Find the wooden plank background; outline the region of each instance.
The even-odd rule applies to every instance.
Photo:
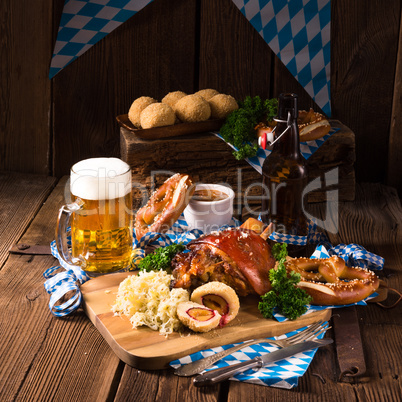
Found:
[[[93,47],[52,79],[48,79],[49,66],[64,2],[60,0],[43,0],[32,2],[16,2],[5,0],[1,2],[0,45],[1,64],[0,85],[0,169],[57,176],[66,174],[73,163],[85,157],[105,155],[119,155],[119,129],[114,116],[127,112],[132,101],[139,96],[148,95],[160,99],[169,91],[182,90],[190,93],[205,87],[212,87],[241,99],[248,95],[276,96],[284,90],[299,93],[301,106],[318,108],[230,0],[156,0]],[[331,0],[331,40],[332,48],[331,83],[333,117],[351,128],[356,133],[356,180],[392,184],[402,195],[401,162],[402,143],[401,106],[401,0],[353,0]]]

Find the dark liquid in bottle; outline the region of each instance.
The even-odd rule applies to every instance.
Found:
[[[267,158],[262,168],[263,180],[262,220],[266,223],[273,223],[274,231],[290,235],[307,236],[307,223],[305,214],[303,210],[303,192],[307,184],[307,175],[306,162],[300,152],[299,141],[299,135],[297,125],[297,96],[288,93],[280,101],[279,111],[283,113],[278,120],[275,139],[279,138],[275,144],[271,153]],[[305,246],[294,245],[288,244],[288,251],[290,256],[302,256],[305,252]],[[280,138],[279,137],[288,127],[289,114],[293,118],[289,128]]]
[[[273,223],[276,232],[302,236],[307,235],[307,225],[305,216],[303,212],[302,203],[301,199],[303,190],[307,184],[307,180],[303,178],[293,179],[278,183],[271,180],[268,176],[264,176],[263,183],[269,191],[270,199],[263,200],[262,207],[264,211],[269,211],[268,215],[268,219],[263,219],[264,221]]]

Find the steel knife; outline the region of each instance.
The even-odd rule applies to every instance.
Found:
[[[252,345],[259,343],[270,343],[269,339],[264,339],[260,338],[262,339],[251,340],[232,347],[224,350],[215,354],[208,356],[187,364],[181,366],[174,371],[174,374],[178,376],[192,376],[200,373],[220,360],[233,353],[237,351]]]
[[[263,355],[247,361],[203,373],[194,378],[193,382],[195,386],[199,387],[216,384],[246,370],[254,368],[260,368],[266,365],[292,356],[298,353],[313,349],[330,344],[334,341],[330,338],[326,338],[321,340],[306,341]]]

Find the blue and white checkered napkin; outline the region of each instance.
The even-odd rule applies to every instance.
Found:
[[[346,265],[351,266],[357,266],[362,268],[366,268],[374,270],[379,270],[383,269],[384,259],[377,255],[368,251],[361,246],[354,244],[347,245],[343,244],[333,247],[329,242],[325,242],[318,245],[311,258],[328,258],[334,255],[336,255],[345,260]],[[379,295],[376,292],[364,300],[353,304],[345,305],[322,306],[316,305],[308,305],[305,315],[318,311],[321,311],[327,309],[347,307],[355,305],[366,305],[369,300],[374,298]],[[276,311],[274,313],[274,317],[280,322],[286,321],[287,318]]]
[[[80,285],[91,279],[80,267],[66,264],[59,256],[55,241],[51,241],[51,254],[60,261],[60,266],[54,266],[46,270],[43,275],[46,280],[44,286],[47,292],[51,295],[49,303],[49,307],[52,314],[58,317],[62,317],[67,315],[79,308],[82,300],[82,295],[80,289]],[[145,235],[138,241],[133,232],[133,254],[132,269],[135,270],[138,263],[141,259],[145,257],[145,250],[146,246],[164,247],[174,243],[181,243],[186,244],[203,234],[202,230],[188,230],[188,225],[182,214],[169,231],[163,234],[160,233],[150,232]],[[241,223],[233,217],[230,224],[220,228],[231,227],[237,227]],[[71,246],[71,240],[68,236],[68,245]],[[58,304],[62,300],[62,304]],[[69,297],[66,296],[70,293]]]
[[[372,270],[382,270],[385,262],[384,258],[368,251],[361,246],[353,243],[348,245],[340,244],[334,247],[327,241],[320,243],[313,255],[312,258],[327,258],[330,256],[336,255],[344,259],[347,266],[355,266]]]
[[[277,243],[283,243],[304,246],[309,243],[310,244],[317,244],[324,241],[327,241],[327,236],[321,232],[318,231],[316,222],[311,219],[308,223],[308,232],[307,236],[296,235],[292,235],[284,233],[278,232],[273,232],[267,237],[271,240]],[[258,216],[258,220],[262,221],[261,214]]]
[[[300,149],[303,156],[306,160],[319,149],[326,140],[332,135],[341,129],[332,127],[328,134],[321,138],[315,140],[303,142],[300,143]],[[249,158],[244,159],[259,173],[262,174],[262,166],[267,156],[271,154],[271,150],[266,149],[265,151],[262,147],[258,147],[256,156]],[[216,136],[224,141],[223,137],[217,132],[213,132]],[[239,150],[231,144],[227,142],[230,147],[236,151]]]
[[[303,352],[277,362],[272,363],[257,370],[248,370],[233,377],[229,380],[246,382],[261,385],[289,389],[297,386],[299,377],[303,376],[307,370],[317,350],[317,348],[309,351]],[[308,327],[304,327],[277,337],[267,338],[267,343],[248,346],[241,350],[226,357],[204,371],[209,371],[214,369],[228,366],[252,359],[257,356],[260,356],[278,350],[279,348],[269,343],[269,339],[284,339],[294,335]],[[170,366],[177,368],[181,366],[222,351],[234,346],[233,344],[223,346],[201,351],[171,362]],[[324,338],[325,332],[316,337],[320,339]]]
[[[49,78],[55,76],[58,72],[85,52],[96,43],[143,8],[153,0],[65,0],[63,11],[59,27],[57,39],[54,50],[49,73]]]
[[[190,241],[200,237],[203,233],[201,230],[195,229],[190,230],[183,214],[179,218],[173,225],[170,230],[163,234],[154,232],[150,232],[143,236],[139,241],[134,237],[134,247],[136,253],[132,263],[134,270],[136,265],[141,259],[145,257],[145,250],[146,246],[165,247],[173,243],[182,243],[186,246]],[[237,227],[242,223],[233,217],[229,225],[222,226],[218,230],[222,230],[226,227]]]
[[[331,116],[330,93],[330,60],[331,56],[330,43],[331,6],[330,0],[311,0],[295,1],[273,0],[233,0],[238,8],[292,74],[327,115]]]

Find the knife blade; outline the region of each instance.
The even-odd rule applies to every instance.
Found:
[[[303,342],[263,355],[247,361],[203,373],[194,378],[193,383],[195,386],[200,387],[208,385],[214,385],[235,375],[242,372],[256,367],[260,368],[266,365],[292,356],[296,354],[330,344],[334,341],[330,338],[326,338],[321,340],[307,341]]]
[[[239,345],[230,348],[209,356],[202,358],[198,360],[181,366],[174,371],[174,374],[178,376],[192,376],[200,373],[220,360],[229,355],[237,351],[252,345],[259,343],[269,343],[269,339],[259,339],[247,341]]]

